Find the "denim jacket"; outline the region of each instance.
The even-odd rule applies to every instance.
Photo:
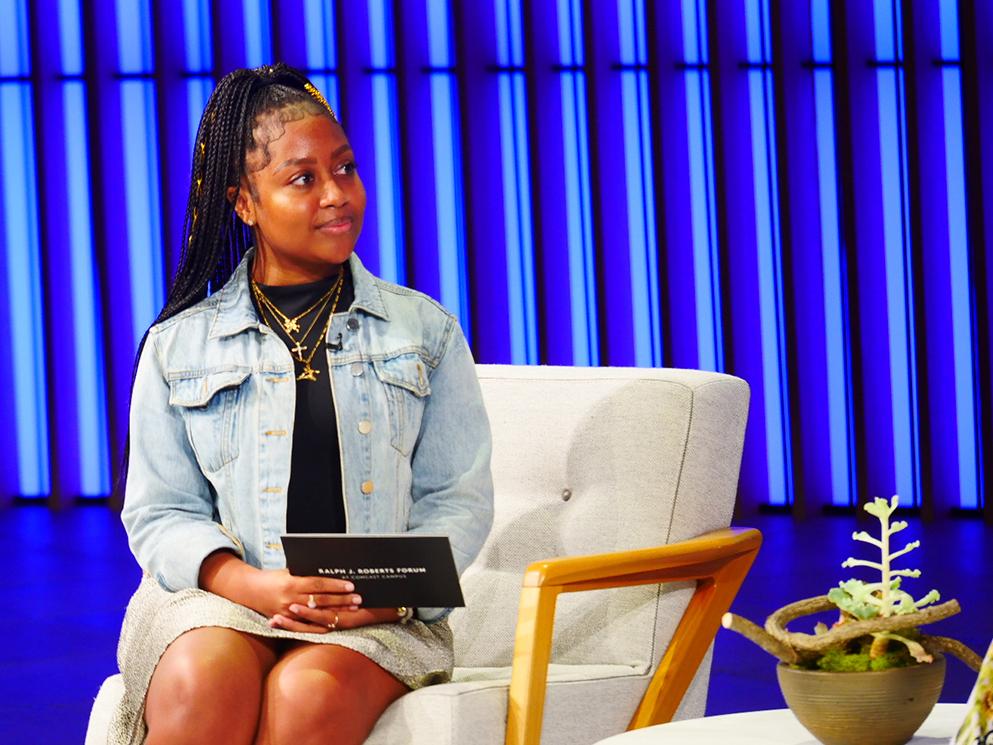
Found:
[[[296,394],[294,361],[282,340],[258,318],[251,301],[248,274],[250,250],[222,290],[150,330],[137,367],[130,412],[130,457],[122,518],[140,567],[169,591],[197,587],[200,564],[212,551],[230,549],[255,568],[276,569],[286,566],[279,536],[284,533]],[[456,318],[427,296],[373,277],[354,254],[349,258],[355,297],[351,310],[334,315],[327,335],[330,378],[339,434],[340,455],[347,531],[353,533],[415,533],[448,535],[460,574],[480,551],[492,523],[491,437],[472,357]],[[447,616],[447,609],[418,609],[419,619],[431,623]]]

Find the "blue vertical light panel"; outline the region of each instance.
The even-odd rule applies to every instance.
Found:
[[[441,303],[459,318],[463,329],[471,329],[467,294],[464,220],[461,207],[462,177],[459,150],[456,83],[453,72],[454,56],[451,51],[450,12],[448,0],[425,0],[427,13],[429,62],[431,67],[430,80],[435,187],[435,201],[438,243]]]
[[[397,129],[396,86],[392,37],[393,31],[393,17],[390,5],[384,0],[368,0],[368,13],[372,67],[373,117],[375,152],[376,193],[379,235],[380,273],[384,279],[403,284],[405,280],[401,207],[402,203],[400,182],[399,139]]]
[[[748,61],[757,67],[748,70],[749,82],[757,261],[759,290],[760,341],[761,345],[767,452],[771,504],[792,502],[792,461],[790,441],[789,404],[785,341],[785,322],[783,310],[782,265],[779,216],[772,70],[768,67],[772,61],[768,0],[746,0],[746,13]]]
[[[132,334],[135,349],[164,304],[164,287],[158,153],[154,82],[136,77],[153,71],[150,14],[149,1],[117,0],[117,30],[120,72],[126,77],[120,83],[122,148],[123,152],[126,202],[123,209],[127,232],[132,311]]]
[[[533,227],[531,210],[530,159],[527,125],[527,108],[521,0],[494,0],[498,61],[500,68],[516,68],[498,72],[502,186],[504,199],[504,214],[511,341],[511,363],[516,364],[536,364],[538,360],[536,307],[535,300]]]
[[[849,404],[850,359],[845,312],[848,304],[844,292],[844,261],[839,231],[839,222],[833,84],[833,71],[828,67],[814,67],[814,84],[817,154],[817,170],[820,216],[822,275],[824,299],[824,330],[826,373],[828,394],[828,437],[831,480],[830,491],[833,504],[841,506],[852,504],[855,495],[852,476]],[[815,65],[828,65],[832,62],[829,0],[812,0],[811,9],[812,47]]]
[[[720,264],[714,170],[714,150],[712,126],[709,58],[706,33],[707,23],[705,0],[682,0],[682,27],[686,83],[687,128],[693,241],[696,328],[697,332],[698,368],[719,371],[724,371],[723,337],[720,283]]]
[[[201,116],[213,87],[213,82],[209,76],[212,64],[211,25],[209,0],[183,0],[182,12],[183,16],[184,45],[186,72],[198,74],[187,78],[186,84],[189,138],[188,152],[192,157],[196,134]]]
[[[652,152],[647,47],[644,0],[617,0],[620,59],[622,67],[621,74],[622,119],[624,146],[631,298],[635,364],[642,366],[660,366],[662,362],[661,312],[658,281],[659,276]]]
[[[97,273],[92,237],[89,158],[85,84],[80,80],[67,80],[61,83],[66,181],[65,188],[68,229],[71,286],[67,288],[72,304],[74,379],[60,381],[60,385],[72,385],[75,389],[75,458],[62,457],[63,471],[78,465],[78,489],[81,496],[101,497],[110,491],[106,382],[102,348],[102,331],[97,290]],[[62,74],[68,77],[83,75],[84,67],[80,35],[81,17],[80,0],[60,0],[58,20]]]
[[[7,403],[11,405],[13,442],[8,443],[15,453],[12,459],[5,452],[3,487],[23,496],[44,496],[50,491],[46,385],[49,371],[44,354],[43,312],[38,227],[37,182],[34,133],[32,123],[32,92],[28,83],[18,80],[0,81],[0,256],[7,306],[3,345],[10,345],[3,357],[8,359],[11,369],[4,371],[13,389]],[[12,12],[0,26],[0,76],[27,76],[30,72],[26,3],[14,1]]]
[[[243,10],[245,50],[245,64],[250,67],[256,67],[273,62],[272,55],[272,33],[269,3],[262,0],[243,0]]]
[[[959,66],[944,66],[942,70],[942,86],[948,220],[948,243],[951,286],[952,345],[954,353],[954,376],[960,507],[975,510],[979,505],[976,398],[975,394],[973,342],[973,318],[969,252],[962,113],[962,72]],[[958,30],[958,0],[939,0],[941,51],[942,59],[956,63],[960,57]]]
[[[920,505],[919,443],[917,405],[916,355],[914,347],[914,302],[912,287],[906,155],[906,113],[904,83],[901,10],[897,0],[874,0],[873,13],[876,56],[883,64],[876,72],[879,115],[879,138],[880,148],[887,314],[896,489],[905,504]]]
[[[337,58],[335,46],[335,4],[329,0],[305,0],[304,9],[307,65],[312,70],[335,70],[337,66]],[[340,107],[337,74],[321,72],[308,74],[310,78],[324,95],[338,116]]]
[[[579,0],[558,0],[556,9],[560,62],[563,67],[560,77],[563,130],[562,136],[566,203],[568,221],[565,239],[568,248],[573,352],[573,365],[599,365],[599,343],[596,323],[597,319],[589,157],[588,113],[585,89],[584,56],[582,32],[582,8]]]

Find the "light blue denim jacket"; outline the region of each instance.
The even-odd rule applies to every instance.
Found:
[[[130,413],[130,457],[122,519],[140,567],[169,590],[197,587],[200,564],[213,551],[230,548],[255,568],[276,569],[286,566],[279,536],[284,534],[296,395],[294,362],[283,341],[257,318],[248,283],[249,252],[221,291],[151,329],[137,367]],[[456,318],[427,296],[373,277],[354,254],[350,259],[355,299],[350,310],[334,316],[326,339],[341,343],[341,349],[327,351],[339,435],[341,464],[347,531],[353,533],[415,533],[448,535],[460,574],[479,552],[492,524],[491,437],[473,360]],[[417,609],[421,621],[434,622],[446,616],[448,609]]]

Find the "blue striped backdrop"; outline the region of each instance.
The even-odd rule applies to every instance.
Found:
[[[460,317],[479,361],[525,364],[679,366],[729,371],[749,381],[753,399],[741,480],[742,509],[764,505],[804,512],[852,506],[873,495],[899,494],[929,517],[963,510],[993,519],[990,379],[993,260],[993,4],[982,0],[541,0],[0,0],[0,304],[0,404],[13,423],[0,432],[0,499],[47,498],[55,506],[111,493],[124,439],[134,349],[159,308],[178,257],[193,135],[214,80],[233,68],[282,60],[307,70],[342,116],[371,198],[359,252],[374,272],[435,296]]]

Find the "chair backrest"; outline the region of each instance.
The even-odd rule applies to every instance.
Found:
[[[477,369],[493,433],[494,527],[480,555],[462,578],[467,607],[452,614],[458,668],[510,666],[522,574],[529,563],[548,557],[599,553],[662,545],[729,525],[734,505],[748,403],[747,383],[724,374],[674,369],[586,368],[479,365]],[[552,662],[564,664],[622,664],[648,670],[659,660],[690,596],[690,588],[646,586],[563,595],[558,602]]]

